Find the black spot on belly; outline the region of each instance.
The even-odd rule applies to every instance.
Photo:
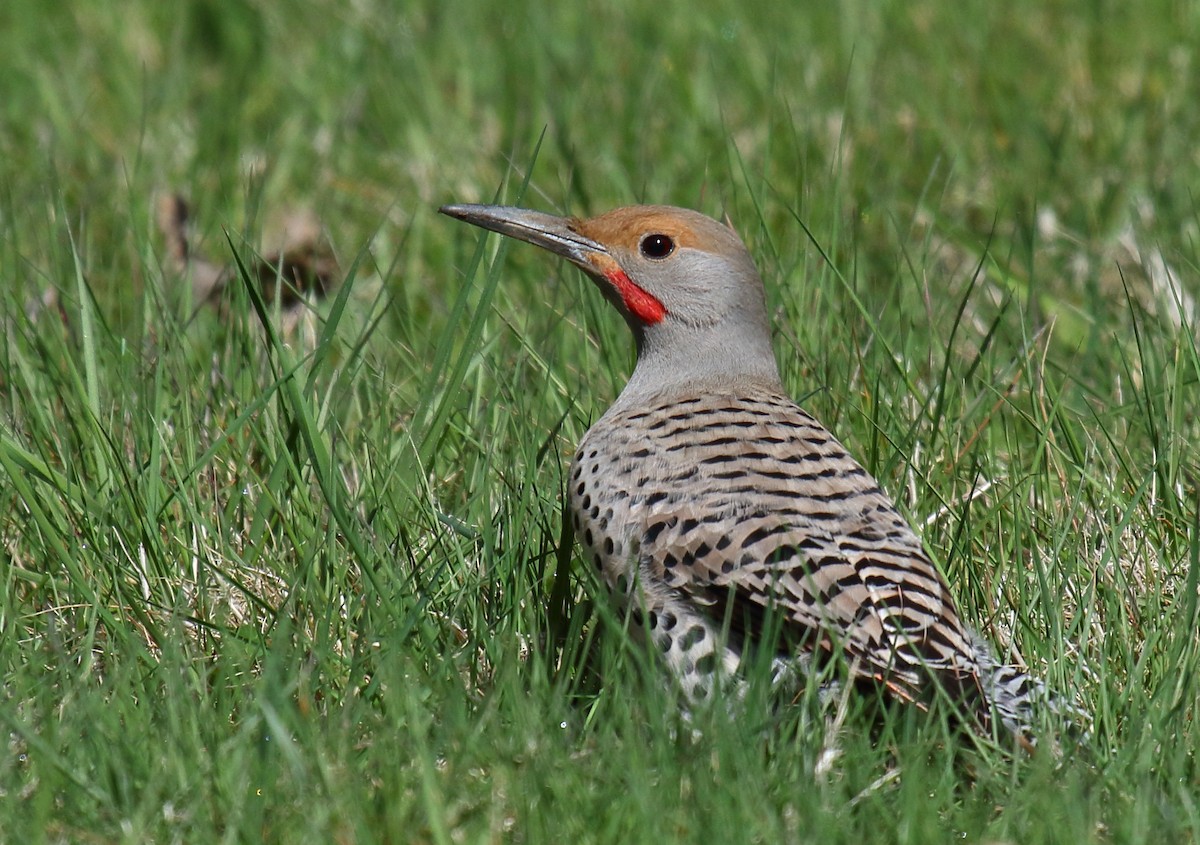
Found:
[[[694,625],[686,632],[681,640],[681,646],[685,651],[689,651],[705,639],[707,634],[706,629],[701,625]]]

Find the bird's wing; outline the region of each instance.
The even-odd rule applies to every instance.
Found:
[[[785,397],[710,399],[676,428],[662,427],[662,473],[646,472],[639,557],[644,574],[711,608],[734,632],[751,635],[769,614],[778,614],[784,638],[803,651],[844,654],[853,673],[883,682],[904,698],[916,698],[929,676],[937,676],[945,687],[978,686],[975,650],[942,577],[923,550],[921,542],[875,481],[817,421]]]
[[[692,505],[682,504],[656,513],[647,526],[641,547],[641,565],[646,574],[686,595],[691,601],[708,607],[711,615],[744,642],[759,642],[776,613],[780,647],[820,654],[842,654],[854,675],[881,681],[903,698],[915,699],[931,673],[964,679],[974,673],[970,647],[954,607],[935,568],[919,549],[900,553],[860,548],[860,542],[834,537],[819,525],[777,521],[771,515],[733,512],[725,519],[714,520],[711,511],[701,517]],[[698,533],[693,528],[699,519],[707,518],[709,531]]]

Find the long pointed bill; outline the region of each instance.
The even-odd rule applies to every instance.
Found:
[[[585,270],[598,271],[596,257],[609,254],[603,245],[573,231],[571,219],[513,207],[482,205],[447,205],[440,208],[441,213],[492,231],[534,244],[571,261]]]

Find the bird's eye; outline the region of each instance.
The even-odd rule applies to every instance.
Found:
[[[640,252],[646,257],[652,259],[663,259],[669,256],[675,249],[675,244],[672,238],[664,234],[651,234],[644,237],[640,243]]]

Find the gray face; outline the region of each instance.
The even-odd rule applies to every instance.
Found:
[[[744,246],[732,229],[694,211],[661,206],[625,207],[588,220],[558,217],[521,209],[496,206],[446,206],[442,213],[538,245],[577,264],[596,282],[627,319],[637,335],[659,326],[669,330],[672,324],[697,329],[720,326],[732,332],[763,325],[766,319],[761,281]]]

